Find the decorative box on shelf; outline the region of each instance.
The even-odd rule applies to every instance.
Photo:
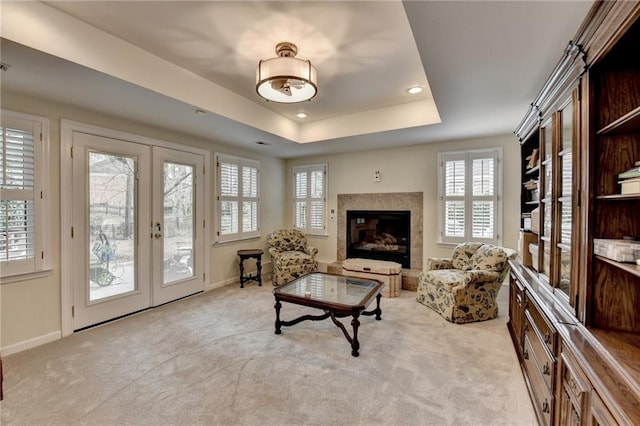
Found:
[[[630,194],[640,194],[640,177],[636,177],[638,178],[633,178],[624,180],[619,182],[621,186],[621,194],[625,195]]]
[[[640,241],[627,240],[623,239],[594,239],[594,254],[619,262],[635,263],[636,259],[640,259]]]

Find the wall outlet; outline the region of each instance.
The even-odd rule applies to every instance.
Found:
[[[380,182],[381,176],[381,172],[377,170],[374,173],[374,182]]]

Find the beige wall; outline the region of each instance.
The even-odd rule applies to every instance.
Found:
[[[423,257],[446,256],[451,253],[451,247],[436,244],[438,230],[437,193],[437,154],[441,152],[492,147],[502,147],[503,183],[503,245],[516,249],[519,225],[520,197],[520,147],[514,135],[502,135],[493,137],[428,144],[410,147],[355,153],[294,159],[287,162],[287,199],[292,200],[292,167],[303,164],[328,163],[328,209],[337,211],[337,195],[355,193],[416,192],[423,192],[424,207],[423,244]],[[319,261],[327,263],[335,262],[337,255],[337,218],[328,221],[328,237],[310,237],[312,244],[319,248]],[[287,223],[292,223],[292,204],[288,203]],[[380,182],[374,182],[374,173],[377,169],[382,173]]]
[[[283,227],[285,196],[285,161],[280,159],[240,150],[217,143],[147,126],[89,111],[3,91],[1,108],[45,117],[50,120],[50,132],[49,185],[51,204],[51,211],[48,217],[47,232],[51,233],[53,270],[48,277],[0,285],[0,349],[47,336],[53,336],[61,331],[60,228],[60,119],[66,119],[166,141],[180,143],[214,152],[221,152],[260,160],[262,180],[261,193],[262,238],[235,243],[212,246],[207,275],[207,287],[216,287],[232,282],[238,275],[236,250],[244,248],[255,247],[266,247],[265,236],[271,230]],[[209,176],[212,192],[214,189],[213,154]],[[215,208],[212,203],[209,221],[212,225]],[[208,200],[213,201],[213,194],[208,194]]]
[[[61,328],[60,235],[60,124],[61,118],[172,142],[182,143],[214,152],[218,151],[259,160],[261,165],[261,202],[262,239],[237,243],[230,243],[212,247],[207,279],[209,288],[232,282],[238,276],[236,251],[243,248],[256,247],[266,248],[265,237],[269,231],[282,227],[290,227],[292,222],[292,169],[293,165],[325,162],[329,164],[328,201],[329,209],[337,209],[337,193],[395,192],[410,192],[419,191],[424,193],[424,256],[447,255],[451,249],[436,245],[437,222],[436,197],[437,173],[436,160],[437,152],[499,146],[503,146],[504,245],[516,248],[517,239],[520,185],[519,172],[519,145],[512,135],[351,154],[345,154],[299,159],[287,161],[231,148],[217,143],[143,125],[93,112],[20,95],[2,92],[2,108],[47,117],[50,121],[50,172],[49,181],[52,206],[48,227],[53,243],[53,271],[49,277],[0,285],[0,349],[59,333]],[[328,237],[309,237],[319,249],[319,257],[322,262],[330,263],[336,259],[337,245],[336,220],[328,220]],[[373,181],[374,170],[381,170],[381,180],[378,184]],[[209,220],[213,221],[215,209],[212,204]],[[214,173],[208,173],[213,191]]]

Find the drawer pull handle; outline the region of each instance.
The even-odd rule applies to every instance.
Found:
[[[548,363],[544,363],[546,364],[543,367],[543,374],[548,375],[550,375],[550,367]]]
[[[545,399],[542,405],[542,412],[545,413],[549,413],[550,411],[550,407],[548,401]]]
[[[524,331],[529,331],[529,327],[528,323],[525,323],[524,326]]]
[[[528,359],[527,360],[529,359],[529,354],[527,350],[526,349],[523,351],[523,355],[524,359]]]
[[[545,343],[549,344],[551,341],[551,337],[550,333],[546,332],[548,333],[545,333],[544,337]]]

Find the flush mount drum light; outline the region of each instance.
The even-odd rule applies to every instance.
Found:
[[[309,60],[296,59],[297,47],[294,43],[282,42],[277,44],[275,50],[278,57],[260,61],[257,68],[257,77],[256,90],[259,95],[269,101],[284,103],[294,103],[309,100],[317,94],[317,72]]]

